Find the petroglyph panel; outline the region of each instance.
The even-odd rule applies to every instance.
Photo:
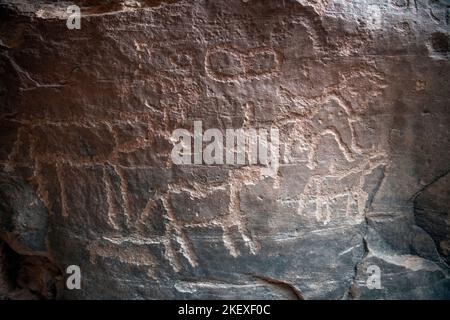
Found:
[[[133,299],[254,298],[323,299],[450,298],[448,259],[448,173],[450,164],[448,6],[442,2],[386,0],[380,2],[328,0],[135,1],[117,1],[106,4],[100,1],[74,1],[82,6],[81,30],[67,30],[64,3],[5,0],[0,7],[0,69],[0,116],[2,145],[0,149],[0,249],[4,242],[20,254],[50,257],[59,266],[80,265],[88,286],[82,291],[58,290],[57,298]],[[225,137],[226,129],[279,130],[279,163],[271,170],[262,164],[175,164],[171,157],[174,129],[184,129],[193,137],[194,121],[202,121],[203,130],[216,129]],[[39,252],[33,252],[27,224],[10,232],[4,223],[13,214],[22,219],[31,212],[17,201],[22,191],[24,199],[34,199],[36,218],[45,217],[31,234],[41,236]],[[388,275],[383,290],[370,290],[364,285],[367,266],[376,264]]]

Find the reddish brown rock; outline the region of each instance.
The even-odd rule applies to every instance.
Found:
[[[0,240],[0,298],[137,299],[251,298],[256,299],[446,299],[450,298],[448,218],[450,145],[449,80],[449,7],[441,1],[346,1],[342,0],[158,1],[73,1],[81,7],[81,29],[67,29],[67,3],[51,1],[0,1]],[[279,167],[270,172],[262,165],[176,165],[171,157],[174,129],[194,130],[194,121],[202,121],[203,129],[278,129],[280,134]],[[81,290],[69,290],[62,280],[69,265],[81,267]],[[375,266],[381,271],[381,288],[368,286],[368,271]]]

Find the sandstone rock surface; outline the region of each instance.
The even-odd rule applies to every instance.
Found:
[[[447,1],[242,0],[45,1],[1,0],[0,5],[0,132],[0,298],[128,299],[450,299],[450,122],[449,5]],[[203,128],[278,128],[280,133],[280,164],[275,173],[267,176],[260,165],[175,165],[171,159],[173,129],[191,129],[195,120],[203,121]],[[64,286],[65,269],[70,265],[81,266],[82,290],[68,290]],[[66,28],[66,8],[71,4],[81,6],[81,30]],[[369,267],[378,266],[381,276],[381,289],[367,287]]]

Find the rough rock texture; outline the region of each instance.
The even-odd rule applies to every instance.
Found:
[[[308,0],[73,1],[82,7],[81,31],[66,28],[68,2],[2,0],[0,6],[0,108],[1,136],[0,159],[0,298],[188,299],[202,298],[307,299],[450,299],[450,184],[449,1],[385,0],[376,1]],[[261,166],[174,165],[170,159],[172,130],[179,128],[192,129],[193,120],[202,120],[204,128],[279,128],[281,144],[281,164],[275,175],[263,175]],[[82,290],[64,290],[62,278],[68,265],[79,265],[82,272]],[[381,290],[367,288],[367,268],[373,264],[381,268]]]

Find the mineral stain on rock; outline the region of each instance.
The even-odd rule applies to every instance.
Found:
[[[450,149],[448,4],[436,1],[252,0],[73,1],[81,10],[81,29],[67,29],[67,2],[2,0],[0,4],[0,252],[0,299],[450,299],[449,177]],[[204,130],[214,128],[225,134],[227,129],[279,129],[279,166],[270,174],[262,164],[224,165],[174,164],[171,158],[173,130],[184,129],[191,133],[195,121],[202,121]],[[64,286],[66,268],[71,265],[80,266],[83,290],[70,290]],[[380,285],[376,289],[368,283],[373,265],[380,270]]]

